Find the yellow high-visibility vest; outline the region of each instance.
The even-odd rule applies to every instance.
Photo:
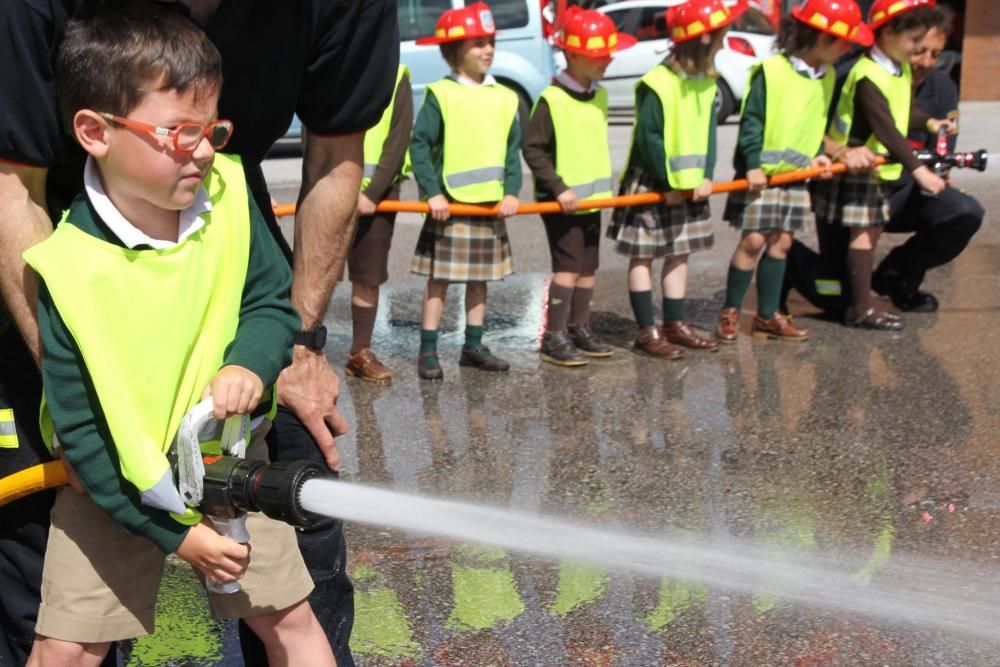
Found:
[[[662,106],[664,123],[663,133],[668,183],[672,188],[689,190],[700,186],[705,177],[712,114],[715,114],[715,100],[717,92],[716,78],[708,76],[697,78],[684,78],[665,65],[658,65],[644,75],[636,85],[636,94],[640,85],[647,85],[659,98]]]
[[[212,203],[204,227],[171,248],[134,250],[97,239],[64,220],[47,240],[24,252],[24,257],[45,282],[60,315],[80,351],[98,397],[120,461],[123,476],[138,489],[145,504],[170,510],[169,489],[176,493],[167,456],[183,416],[201,400],[202,392],[223,363],[225,350],[235,337],[250,253],[250,213],[245,176],[239,157],[219,154],[204,184]],[[201,515],[191,509],[173,516],[183,523],[195,523]]]
[[[864,79],[870,79],[879,89],[886,98],[897,130],[905,137],[908,131],[912,91],[912,75],[909,63],[900,63],[901,72],[899,76],[894,76],[865,54],[861,56],[849,72],[842,88],[835,115],[828,130],[829,135],[835,140],[844,144],[848,142],[853,121],[855,96],[858,82]],[[897,180],[902,176],[903,168],[899,162],[881,166],[877,173],[882,180],[889,181]],[[885,154],[889,151],[872,132],[865,144],[875,154]]]
[[[448,77],[427,86],[437,101],[441,112],[444,130],[443,147],[443,177],[445,189],[452,200],[465,203],[497,202],[504,196],[504,181],[508,139],[510,128],[517,117],[519,100],[516,93],[500,84],[476,86],[467,86]]]
[[[373,178],[382,154],[385,142],[388,138],[391,128],[391,121],[395,106],[400,82],[405,74],[409,78],[409,72],[405,65],[399,64],[393,94],[389,105],[385,110],[378,123],[373,127],[366,131],[364,139],[364,153],[363,176],[361,184],[361,191],[367,188]],[[408,160],[404,160],[399,175],[405,174],[408,164]]]
[[[787,57],[782,54],[776,54],[766,59],[757,67],[763,70],[766,94],[764,132],[761,156],[761,168],[767,176],[808,168],[822,143],[835,85],[835,70],[829,66],[822,79],[811,79],[795,71]],[[789,121],[790,110],[794,110],[794,122]],[[756,67],[750,77],[752,87],[756,71]]]
[[[546,88],[540,95],[548,103],[556,138],[555,169],[562,180],[581,199],[610,197],[612,193],[612,171],[609,146],[607,141],[608,123],[608,97],[605,88],[598,88],[590,100],[576,99],[559,86],[552,85]],[[593,209],[577,211],[588,214]]]

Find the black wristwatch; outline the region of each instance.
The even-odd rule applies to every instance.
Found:
[[[326,343],[327,335],[327,328],[323,325],[319,325],[308,330],[299,332],[295,335],[294,344],[304,346],[315,351],[322,351]]]

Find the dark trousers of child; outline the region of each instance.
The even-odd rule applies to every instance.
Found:
[[[913,182],[909,181],[893,193],[890,203],[890,219],[885,228],[886,233],[914,233],[907,241],[890,252],[875,271],[876,276],[882,276],[899,290],[917,291],[927,270],[950,262],[963,251],[979,228],[984,215],[983,209],[974,198],[955,188],[948,188],[937,197],[925,196]],[[794,288],[808,301],[838,320],[852,301],[845,267],[849,243],[849,231],[840,225],[817,222],[817,234],[820,251],[816,252],[796,239],[789,252],[781,302],[784,306],[789,291]]]

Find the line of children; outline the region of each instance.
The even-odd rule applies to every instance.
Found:
[[[725,298],[715,336],[723,344],[737,341],[740,310],[756,265],[757,309],[751,328],[753,336],[804,342],[809,333],[793,323],[791,316],[778,312],[787,254],[794,233],[801,231],[812,216],[809,192],[805,182],[767,188],[767,177],[808,167],[831,167],[832,159],[824,153],[827,115],[834,94],[836,74],[832,65],[854,45],[871,46],[872,36],[856,4],[833,0],[807,0],[798,5],[782,20],[776,40],[777,53],[753,68],[747,93],[744,99],[734,163],[736,178],[747,178],[750,190],[730,194],[723,217],[743,233],[728,269]],[[799,119],[794,123],[788,122],[787,111],[794,108]]]
[[[289,300],[291,273],[249,192],[240,159],[216,153],[232,136],[233,124],[216,116],[223,71],[219,53],[199,28],[174,11],[151,18],[146,7],[130,12],[119,7],[70,22],[56,65],[59,101],[65,126],[89,155],[81,193],[49,239],[25,252],[25,259],[42,277],[38,309],[43,351],[42,368],[50,425],[86,493],[65,487],[57,493],[45,557],[41,602],[29,665],[100,665],[112,641],[149,634],[166,554],[176,553],[206,579],[220,584],[241,580],[240,594],[208,594],[210,609],[217,618],[242,618],[263,641],[271,664],[335,665],[333,651],[307,599],[313,587],[290,526],[253,513],[247,521],[254,549],[225,537],[180,498],[167,457],[181,418],[194,405],[211,395],[216,419],[239,413],[252,416],[249,456],[265,460],[274,384],[281,369],[290,362],[290,348],[300,322]]]
[[[614,209],[608,233],[619,253],[629,257],[628,291],[638,329],[634,349],[657,358],[679,359],[685,350],[713,351],[738,339],[740,309],[756,268],[758,305],[750,330],[755,337],[803,342],[809,334],[780,309],[787,248],[815,210],[819,223],[852,227],[848,267],[854,304],[846,319],[848,325],[891,330],[902,328],[901,318],[874,306],[869,289],[873,250],[886,214],[885,184],[907,168],[928,192],[940,191],[946,184],[913,158],[902,137],[908,125],[935,128],[938,122],[910,113],[907,54],[925,29],[933,0],[876,0],[870,12],[873,35],[854,0],[802,0],[781,23],[776,53],[754,68],[743,107],[734,165],[751,187],[728,197],[724,218],[743,233],[729,265],[724,305],[713,338],[698,333],[686,322],[685,303],[689,255],[714,245],[708,202],[716,158],[716,75],[712,64],[728,29],[747,7],[715,0],[690,0],[666,12],[672,52],[637,83],[632,143],[619,193],[666,192],[665,203]],[[431,208],[422,229],[410,270],[429,277],[424,298],[418,372],[425,380],[443,377],[437,351],[438,328],[448,284],[466,282],[466,337],[459,363],[487,370],[507,370],[509,365],[482,344],[487,281],[501,279],[513,272],[504,218],[515,211],[520,180],[517,96],[490,77],[495,31],[488,6],[481,2],[442,13],[434,35],[417,40],[417,44],[438,44],[453,73],[430,86],[413,131],[411,150],[416,179]],[[607,15],[571,6],[552,41],[566,54],[567,67],[542,94],[532,113],[522,151],[533,174],[537,199],[559,201],[562,213],[543,216],[554,274],[548,297],[548,326],[541,345],[541,359],[561,366],[581,366],[591,357],[610,357],[612,349],[590,329],[590,306],[598,263],[600,212],[579,209],[579,200],[610,195],[612,170],[607,142],[607,93],[598,85],[615,51],[633,45],[635,38],[617,31]],[[347,372],[370,379],[391,377],[367,348],[374,313],[356,299],[355,339]],[[829,167],[835,159],[847,164],[851,173],[806,184],[767,187],[767,177],[811,166]],[[872,46],[849,73],[838,100],[834,63],[854,45]],[[450,217],[448,202],[499,204],[500,218]],[[652,263],[661,257],[662,320],[657,327],[653,304]],[[875,153],[886,152],[900,163],[871,171]],[[365,196],[360,203],[367,212],[375,201]],[[796,122],[788,122],[788,108],[796,108]]]
[[[598,85],[615,52],[635,45],[636,39],[630,35],[618,32],[610,18],[600,12],[583,10],[573,6],[568,10],[561,30],[554,37],[555,45],[565,53],[567,67],[543,93],[534,108],[523,143],[524,158],[533,172],[537,200],[558,200],[563,213],[542,215],[549,244],[553,275],[548,294],[548,322],[541,346],[541,359],[557,365],[574,366],[587,364],[587,357],[610,357],[613,349],[593,333],[590,327],[590,305],[598,269],[601,215],[599,210],[579,210],[578,202],[583,199],[610,196],[612,191],[612,166],[607,138],[608,124],[607,91]]]
[[[917,159],[905,138],[909,128],[924,128],[935,132],[943,121],[930,119],[913,104],[911,71],[908,58],[935,19],[931,13],[935,0],[876,0],[869,11],[869,26],[874,32],[875,43],[858,59],[848,73],[836,102],[828,132],[833,140],[847,147],[863,146],[873,153],[887,153],[896,162],[868,172],[840,175],[827,182],[817,181],[811,187],[818,226],[832,224],[850,229],[846,274],[851,300],[843,321],[849,326],[896,332],[904,327],[900,317],[877,306],[871,294],[871,287],[875,248],[883,227],[889,219],[889,183],[898,180],[906,169],[922,189],[933,195],[945,190],[947,183]]]
[[[667,24],[674,45],[667,59],[644,75],[636,87],[635,118],[631,150],[619,193],[626,194],[651,191],[668,192],[664,204],[615,209],[608,236],[616,241],[616,251],[630,258],[628,274],[629,297],[639,330],[634,346],[639,351],[658,358],[677,359],[684,355],[682,349],[718,351],[718,342],[695,332],[685,321],[685,298],[689,254],[712,247],[714,240],[707,198],[711,192],[716,155],[716,105],[717,87],[713,63],[729,25],[747,8],[741,3],[730,9],[719,0],[691,0],[667,11]],[[655,325],[651,285],[651,265],[655,258],[664,258],[661,280],[663,296],[663,327]],[[689,191],[691,199],[684,199],[681,191]]]
[[[370,348],[379,300],[379,287],[388,280],[388,260],[396,214],[376,212],[376,205],[382,201],[398,200],[401,182],[405,180],[407,149],[413,121],[413,103],[409,72],[405,66],[399,64],[393,98],[376,126],[365,132],[363,175],[357,206],[358,224],[348,259],[349,277],[352,287],[351,307],[353,328],[352,342],[345,370],[346,375],[380,383],[391,382],[392,372],[382,364]]]
[[[516,213],[521,185],[519,99],[515,92],[497,83],[489,72],[495,52],[495,26],[489,7],[481,1],[463,8],[446,11],[436,24],[435,35],[418,39],[417,44],[437,44],[452,71],[447,77],[427,86],[427,92],[413,131],[410,147],[414,176],[431,209],[423,225],[411,265],[411,272],[428,277],[423,303],[418,373],[423,380],[444,378],[437,351],[438,329],[449,283],[465,283],[465,341],[458,364],[488,371],[508,371],[509,363],[493,354],[482,341],[488,282],[502,279],[513,272],[511,251],[504,218]],[[490,205],[499,203],[498,219],[450,215],[448,205],[452,202]]]

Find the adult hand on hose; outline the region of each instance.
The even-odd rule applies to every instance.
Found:
[[[322,351],[313,351],[297,344],[293,349],[293,364],[282,371],[277,382],[279,403],[290,410],[300,419],[320,448],[327,465],[332,471],[340,471],[339,455],[334,438],[347,432],[349,426],[335,405],[339,397],[339,380]]]
[[[912,176],[922,190],[933,196],[938,195],[948,187],[947,181],[940,177],[925,165],[922,165],[912,172]]]

